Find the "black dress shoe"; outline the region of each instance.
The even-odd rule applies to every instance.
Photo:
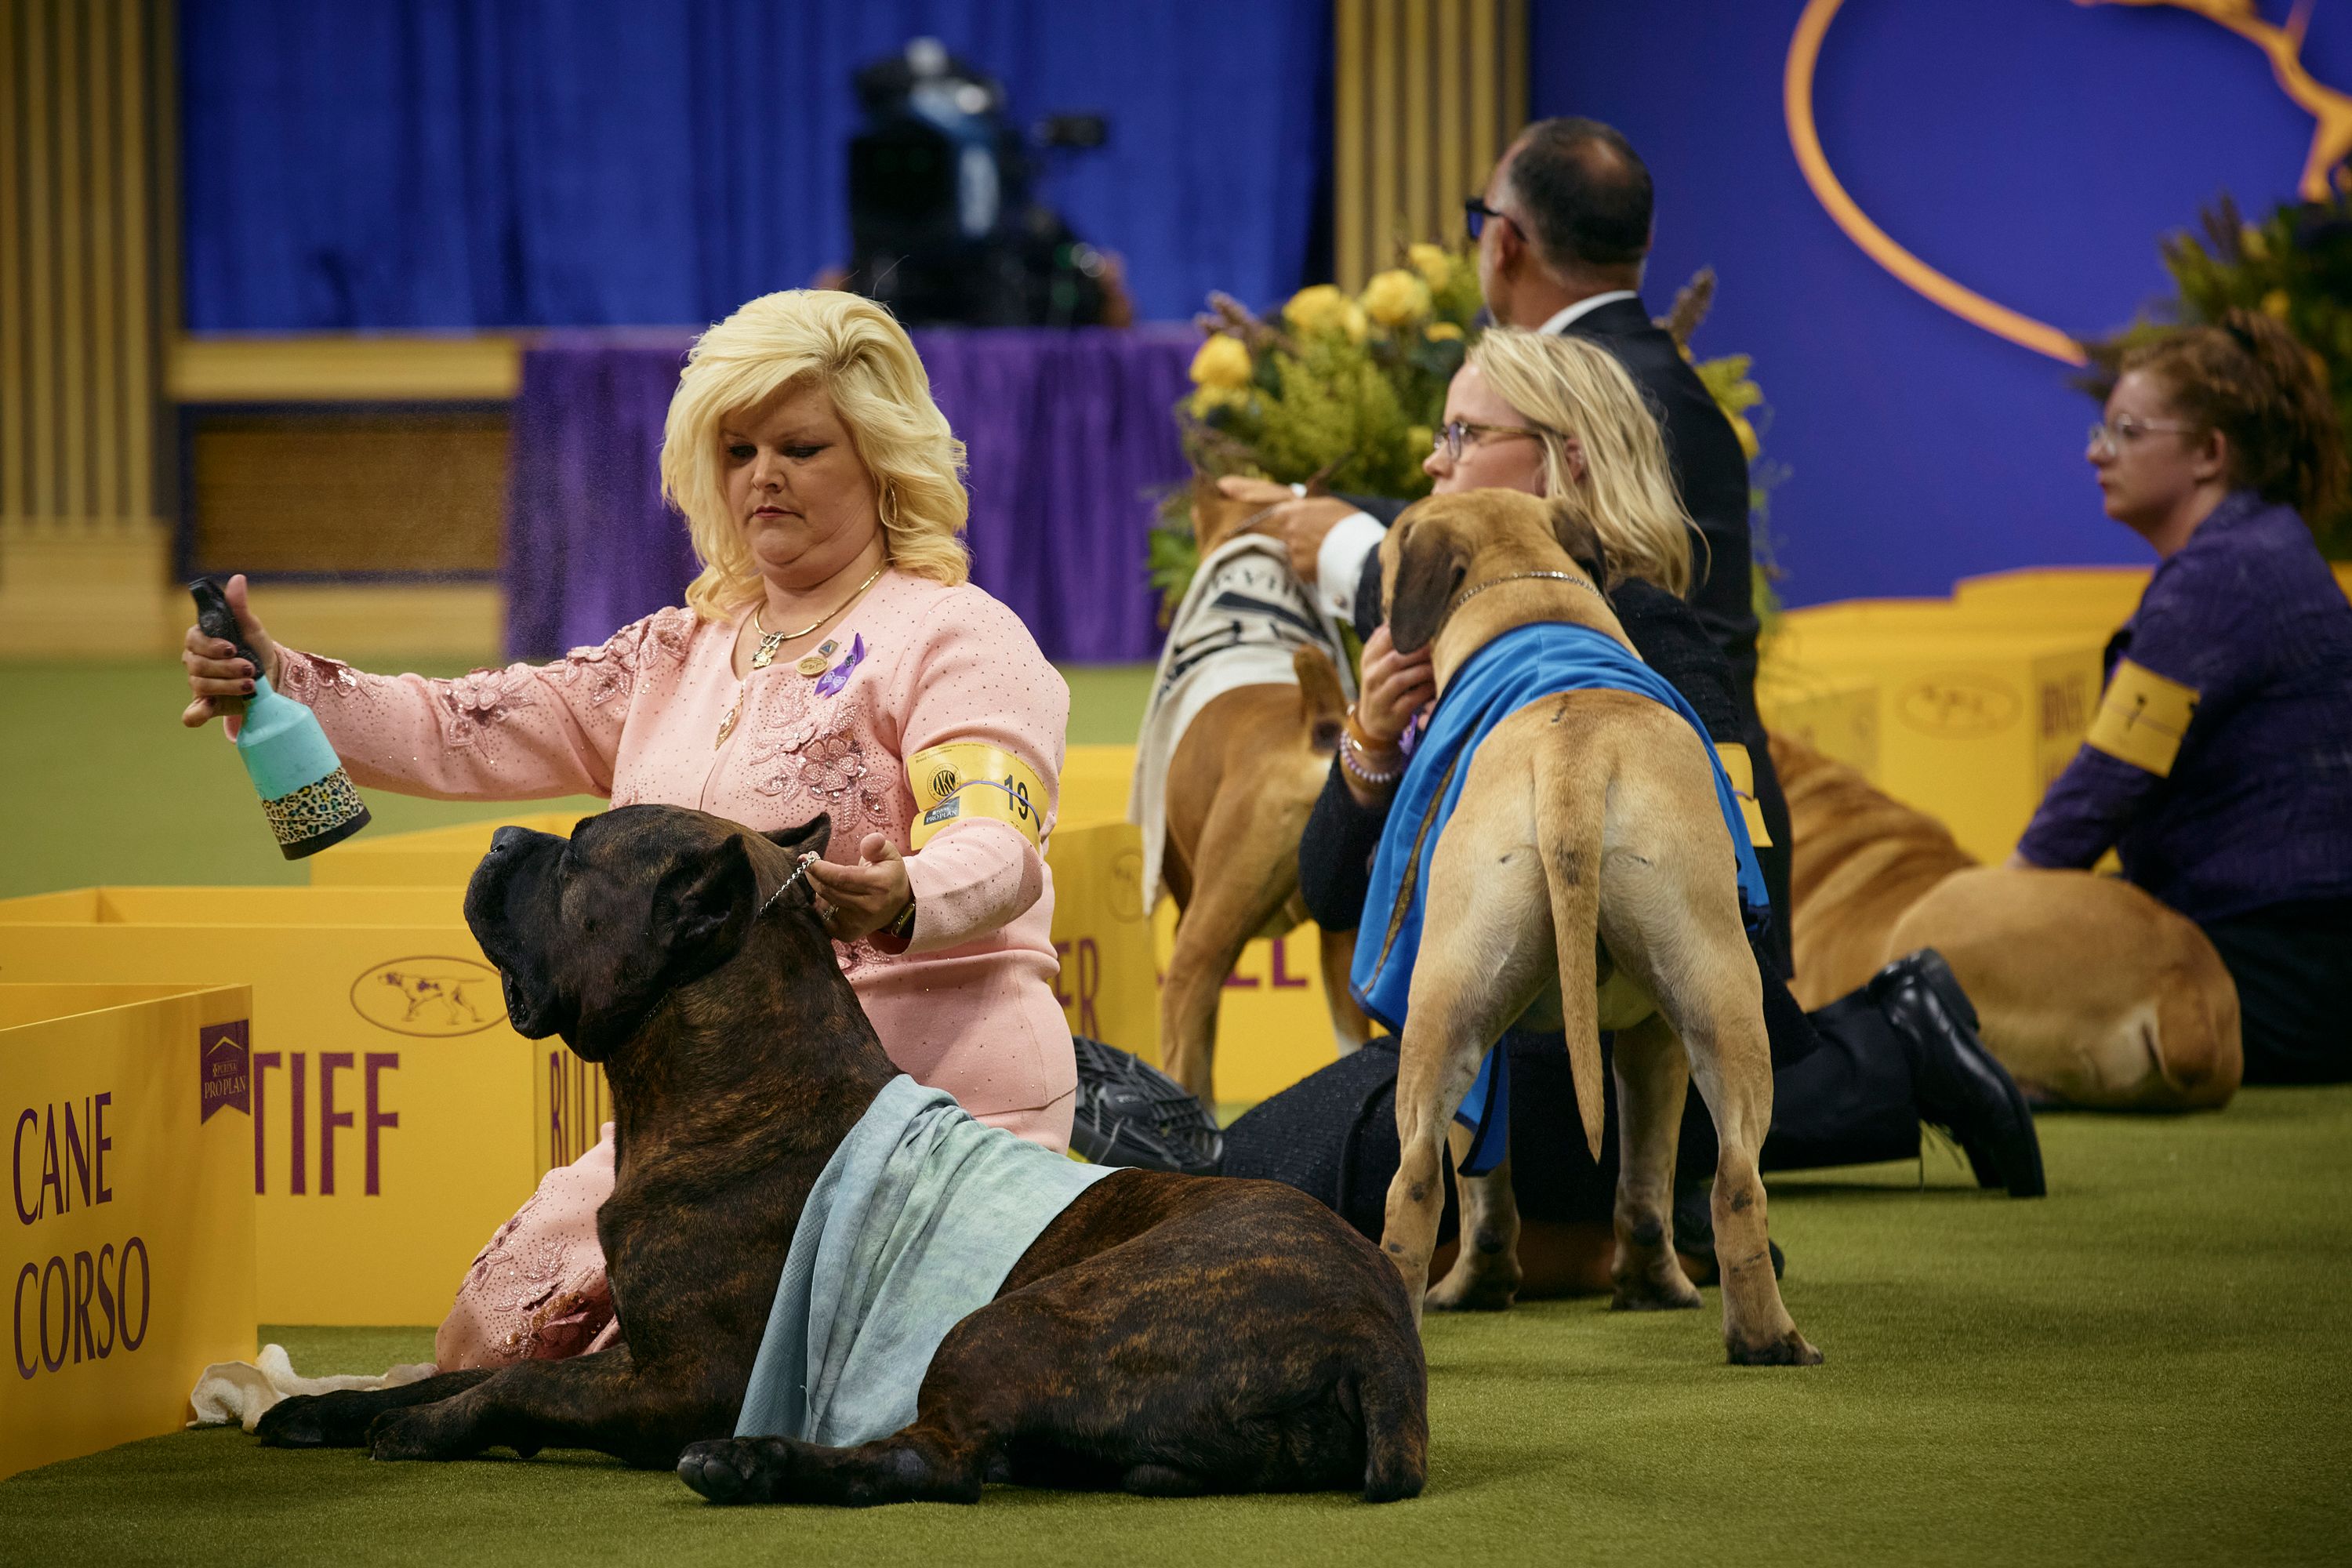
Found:
[[[1712,1179],[1702,1179],[1676,1182],[1673,1208],[1674,1245],[1678,1254],[1707,1265],[1708,1278],[1693,1279],[1695,1284],[1708,1285],[1716,1282],[1712,1270],[1715,1260],[1715,1241],[1711,1216]],[[1768,1251],[1776,1280],[1783,1277],[1786,1258],[1778,1243],[1768,1239]]]
[[[1869,982],[1867,994],[1912,1048],[1916,1094],[1921,1120],[1947,1130],[1968,1156],[1980,1186],[2005,1186],[2012,1197],[2042,1196],[2046,1189],[2041,1152],[2031,1110],[2014,1080],[1983,1046],[1977,1034],[1977,1014],[1944,959],[1932,949],[1923,949],[1890,963]]]

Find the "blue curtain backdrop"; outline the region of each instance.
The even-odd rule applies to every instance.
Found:
[[[1101,111],[1111,122],[1108,149],[1059,155],[1041,191],[1088,240],[1123,254],[1142,318],[1185,320],[1214,288],[1267,304],[1299,284],[1314,226],[1318,175],[1328,160],[1329,0],[1208,0],[1136,5],[1071,0],[866,0],[845,5],[748,0],[182,0],[186,323],[194,332],[438,330],[701,323],[847,258],[845,142],[858,121],[850,79],[855,67],[928,33],[1003,80],[1018,123],[1055,111]]]
[[[1694,346],[1702,355],[1748,352],[1773,410],[1765,447],[1790,474],[1772,498],[1771,522],[1792,604],[1863,595],[1942,594],[1957,576],[2026,564],[2152,561],[2136,538],[2105,518],[2081,452],[2095,406],[2068,385],[2069,369],[1947,313],[1882,270],[1834,226],[1801,176],[1782,120],[1782,72],[1802,0],[1643,5],[1538,0],[1534,12],[1532,106],[1538,114],[1586,114],[1620,126],[1642,153],[1657,184],[1656,238],[1646,293],[1656,313],[1700,265],[1719,272],[1717,305]],[[2313,122],[2282,95],[2260,50],[2207,19],[2168,9],[2021,0],[1850,0],[1831,25],[1819,62],[1815,106],[1825,156],[1857,205],[1911,253],[1979,293],[2074,334],[2104,334],[2169,289],[2156,247],[2161,232],[2195,226],[2199,207],[2226,189],[2252,214],[2294,194]],[[2322,82],[2352,90],[2352,6],[2318,6],[2303,58]],[[2285,0],[2263,0],[2271,21],[2286,18]]]

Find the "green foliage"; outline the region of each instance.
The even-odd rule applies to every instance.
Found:
[[[2352,440],[2352,185],[2340,173],[2336,192],[2326,202],[2283,205],[2259,224],[2245,222],[2233,201],[2225,195],[2200,214],[2202,235],[2177,232],[2160,242],[2176,292],[2115,338],[2084,344],[2098,370],[2086,384],[2102,396],[2123,353],[2179,324],[2217,323],[2231,308],[2262,310],[2284,323],[2320,360],[2347,440]],[[2324,553],[2334,560],[2352,560],[2352,502],[2329,516],[2308,519]]]

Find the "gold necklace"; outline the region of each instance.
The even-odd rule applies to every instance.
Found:
[[[753,625],[761,640],[751,661],[750,671],[757,671],[769,667],[782,644],[808,635],[848,610],[889,566],[887,559],[838,607],[797,631],[771,633],[765,629],[758,610],[754,610]],[[714,749],[723,746],[738,721],[748,686],[748,673],[714,737]],[[823,659],[818,659],[819,668],[807,674],[822,673]]]
[[[794,631],[770,633],[764,627],[759,610],[755,609],[753,619],[754,629],[761,638],[760,646],[753,655],[750,668],[754,670],[767,668],[784,643],[807,636],[845,612],[889,567],[887,561],[856,588],[843,604],[803,627]]]

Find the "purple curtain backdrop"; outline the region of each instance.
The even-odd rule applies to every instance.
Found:
[[[1050,659],[1078,662],[1150,660],[1157,656],[1156,601],[1146,578],[1146,537],[1157,492],[1188,477],[1171,409],[1188,389],[1187,366],[1198,335],[1190,327],[1125,330],[927,331],[911,334],[930,374],[935,398],[969,449],[973,579],[1021,616]],[[664,417],[688,340],[684,333],[548,334],[527,350],[515,414],[504,569],[509,655],[530,658],[602,641],[621,625],[677,602],[697,570],[682,521],[660,500],[657,465]]]

